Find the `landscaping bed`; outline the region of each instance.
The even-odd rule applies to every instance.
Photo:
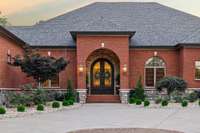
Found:
[[[37,110],[37,106],[36,106],[25,108],[25,111],[23,112],[18,112],[16,108],[6,108],[6,112],[5,114],[1,114],[0,117],[0,119],[13,118],[19,117],[23,117],[37,114],[42,114],[54,112],[58,111],[62,111],[66,110],[73,109],[77,108],[81,106],[81,104],[75,103],[74,105],[68,106],[63,106],[61,101],[60,103],[60,107],[58,108],[52,108],[52,102],[49,103],[48,102],[46,106],[44,106],[44,110],[43,111],[39,111]]]

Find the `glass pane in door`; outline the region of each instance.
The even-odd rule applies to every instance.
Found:
[[[112,85],[112,69],[111,65],[107,62],[105,60],[104,65],[104,82],[105,88],[110,88]]]
[[[93,67],[92,72],[93,76],[92,74],[93,80],[93,87],[97,88],[100,87],[100,62],[96,62]]]

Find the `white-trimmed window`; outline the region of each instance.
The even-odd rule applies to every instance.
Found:
[[[195,78],[196,80],[200,80],[200,61],[195,61]]]
[[[53,79],[45,81],[42,85],[44,88],[55,88],[59,87],[59,76],[54,77]]]
[[[156,56],[154,57],[152,57],[147,60],[145,64],[145,86],[148,87],[155,87],[157,81],[158,81],[164,77],[165,75],[165,68],[166,70],[165,62],[160,58]]]

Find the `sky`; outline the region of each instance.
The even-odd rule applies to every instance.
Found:
[[[4,16],[9,19],[8,20],[11,25],[32,25],[41,20],[47,20],[54,17],[70,11],[84,6],[95,2],[132,2],[157,2],[164,5],[183,11],[200,17],[200,0],[0,0],[0,10],[3,16]]]

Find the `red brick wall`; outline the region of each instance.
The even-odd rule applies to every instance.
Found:
[[[145,62],[150,58],[154,56],[154,51],[157,51],[157,56],[158,56],[164,60],[166,64],[166,76],[178,76],[179,74],[179,58],[178,53],[176,50],[170,49],[130,49],[130,58],[129,56],[130,62],[130,88],[134,88],[136,84],[136,83],[140,76],[142,77],[142,81],[144,85],[144,72]]]
[[[0,48],[1,46],[0,53],[0,88],[20,88],[21,86],[22,85],[28,83],[34,83],[34,80],[31,78],[27,78],[25,74],[18,68],[7,64],[7,51],[10,50],[12,56],[19,55],[23,55],[24,50],[23,49],[21,46],[3,36],[0,36]],[[65,70],[61,72],[59,76],[60,80],[59,82],[60,86],[61,89],[66,88],[68,78],[69,79],[71,79],[73,83],[75,88],[76,88],[76,50],[74,49],[68,49],[65,48],[61,49],[40,49],[37,51],[43,55],[48,55],[48,51],[51,51],[51,55],[55,57],[64,57],[65,59],[70,61],[70,63],[66,68]]]
[[[77,49],[55,48],[41,49],[40,48],[38,52],[44,55],[48,55],[48,51],[51,51],[51,56],[58,57],[64,57],[65,59],[70,61],[70,63],[67,67],[66,70],[60,73],[60,88],[66,88],[67,80],[70,79],[73,81],[75,88],[85,88],[85,70],[81,75],[77,70],[77,69],[81,63],[86,68],[86,61],[88,56],[94,51],[101,48],[102,41],[105,45],[104,49],[108,49],[112,51],[119,57],[120,63],[121,85],[121,89],[133,88],[138,80],[139,76],[142,76],[144,83],[144,67],[145,63],[148,59],[154,55],[154,51],[158,51],[158,56],[164,60],[166,64],[166,75],[180,76],[184,78],[188,83],[188,88],[200,88],[200,81],[195,80],[195,61],[200,59],[200,55],[199,48],[183,48],[179,50],[171,49],[144,49],[140,48],[134,49],[133,48],[129,49],[129,41],[128,36],[81,36],[81,35],[77,37]],[[20,56],[24,52],[21,46],[3,36],[0,36],[0,84],[0,88],[18,88],[19,86],[33,81],[26,77],[24,73],[22,73],[20,69],[7,64],[7,52],[9,48],[13,57],[14,56],[20,54]],[[128,72],[125,74],[123,73],[122,68],[124,64],[128,65]]]
[[[7,63],[7,53],[9,49],[10,51],[12,56],[19,55],[23,54],[23,50],[22,47],[4,36],[1,36],[0,34],[0,88],[17,88],[21,85],[27,82],[27,80],[26,76],[22,73],[20,69],[9,65]]]
[[[104,43],[105,45],[104,49],[108,49],[112,51],[119,57],[120,63],[120,68],[125,64],[126,64],[128,68],[129,64],[129,40],[128,36],[90,36],[78,35],[77,40],[77,67],[78,69],[79,65],[83,65],[84,69],[84,72],[82,73],[77,72],[77,81],[78,87],[79,89],[83,89],[86,88],[86,65],[86,61],[89,55],[93,52],[98,49],[101,49],[101,43]],[[128,89],[129,87],[129,75],[128,77],[129,72],[125,74],[123,73],[122,69],[121,69],[120,70],[120,79],[121,83],[120,85],[122,89]]]
[[[50,51],[51,52],[51,56],[55,57],[56,58],[62,57],[66,60],[71,62],[67,65],[66,69],[59,74],[59,84],[61,89],[65,89],[67,85],[67,80],[71,80],[72,81],[75,88],[77,87],[76,84],[77,86],[76,70],[76,49],[70,49],[62,48],[64,49],[53,48],[51,48],[46,49],[39,49],[38,51],[41,55],[48,56],[48,52]]]
[[[200,82],[199,80],[195,80],[195,61],[196,61],[200,60],[200,48],[182,48],[180,51],[179,56],[180,54],[179,59],[181,63],[180,70],[180,74],[183,78],[184,79],[187,81],[189,89],[190,88],[200,88]]]

